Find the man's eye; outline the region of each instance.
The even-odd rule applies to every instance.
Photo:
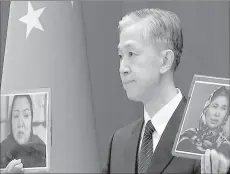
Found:
[[[122,59],[122,55],[118,55],[120,59]]]
[[[223,111],[227,110],[227,107],[222,107],[222,110],[225,110]]]
[[[25,119],[26,118],[30,117],[28,115],[24,115]]]
[[[133,56],[133,52],[129,52],[129,57]]]
[[[17,115],[13,115],[13,118],[18,118],[20,116]]]

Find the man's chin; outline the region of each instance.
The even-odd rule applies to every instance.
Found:
[[[136,93],[126,92],[127,96],[128,99],[132,101],[139,102],[140,102],[140,100],[138,96],[139,95],[134,94]]]

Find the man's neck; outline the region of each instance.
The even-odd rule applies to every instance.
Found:
[[[153,116],[154,115],[162,108],[172,100],[177,94],[177,90],[173,82],[172,81],[168,81],[164,80],[159,85],[151,96],[151,99],[144,103],[143,103],[147,112],[149,116]]]

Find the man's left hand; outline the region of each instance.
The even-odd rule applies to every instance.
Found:
[[[201,158],[201,173],[204,174],[217,174],[222,173],[220,174],[225,174],[229,171],[230,167],[230,160],[226,158],[223,154],[219,153],[214,150],[209,150],[209,148]]]

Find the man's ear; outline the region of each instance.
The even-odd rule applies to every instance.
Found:
[[[162,63],[160,70],[160,73],[164,74],[166,72],[170,70],[173,65],[174,59],[174,52],[172,50],[169,49],[161,51]]]

